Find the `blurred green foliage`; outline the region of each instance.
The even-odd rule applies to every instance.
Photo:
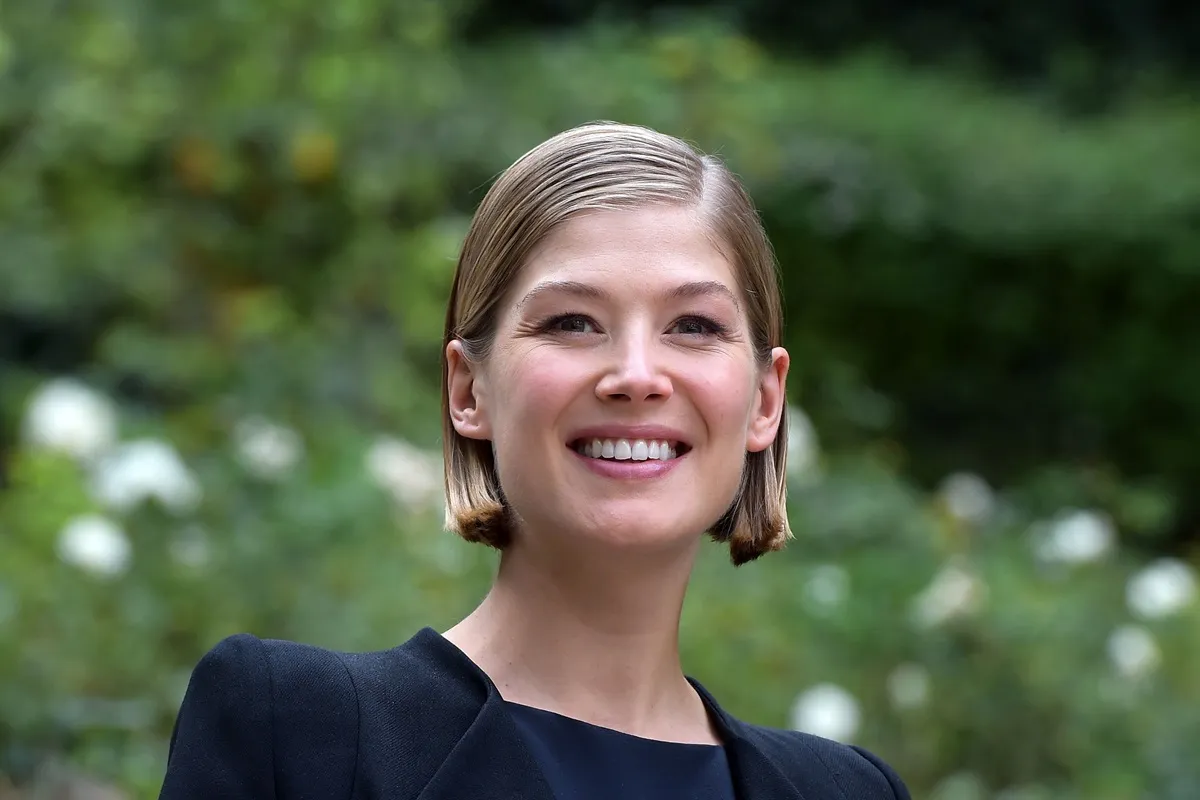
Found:
[[[1193,45],[1200,33],[1200,10],[1185,4],[1168,5],[1131,0],[1061,0],[1052,4],[1018,0],[999,4],[978,0],[929,0],[918,4],[892,0],[811,0],[802,4],[769,0],[475,0],[460,22],[461,35],[471,42],[487,42],[529,30],[556,31],[612,18],[643,25],[671,24],[685,14],[703,10],[704,14],[745,32],[778,54],[831,59],[870,48],[882,49],[908,64],[946,68],[982,79],[1021,85],[1023,89],[1077,113],[1097,113],[1130,93],[1182,82],[1200,75],[1200,61]]]
[[[717,548],[706,550],[683,625],[686,665],[737,713],[759,723],[791,725],[793,699],[809,687],[835,682],[854,697],[862,718],[851,735],[895,764],[919,798],[1194,798],[1200,786],[1195,747],[1200,738],[1200,622],[1186,566],[1142,573],[1147,551],[1179,552],[1200,460],[1187,435],[1200,429],[1200,317],[1191,309],[1200,278],[1200,108],[1183,100],[1147,102],[1102,119],[1068,122],[1036,104],[866,58],[824,67],[774,59],[749,40],[702,18],[661,30],[614,25],[465,46],[454,37],[464,6],[420,0],[169,4],[110,1],[90,6],[22,3],[0,17],[0,681],[0,772],[23,782],[47,762],[65,761],[150,798],[161,780],[166,739],[191,666],[219,637],[242,630],[350,649],[390,647],[422,625],[446,626],[467,611],[486,587],[494,555],[442,534],[427,475],[436,474],[438,349],[444,303],[461,234],[492,175],[558,129],[601,117],[648,124],[720,153],[744,178],[761,206],[784,268],[796,396],[821,434],[817,467],[797,474],[792,506],[798,540],[785,553],[733,572]],[[63,442],[103,428],[76,389],[57,394],[59,440],[29,420],[47,381],[66,374],[113,399],[120,441],[171,443],[180,461],[142,446],[140,464],[101,431],[89,451],[65,454]],[[1010,488],[998,495],[970,480],[928,491],[940,477],[966,469]],[[1072,505],[1102,511],[1073,518]]]

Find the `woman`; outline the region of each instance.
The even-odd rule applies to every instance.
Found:
[[[656,800],[795,800],[908,798],[892,769],[864,751],[804,734],[741,723],[682,672],[676,640],[686,585],[704,532],[729,546],[736,565],[781,547],[790,534],[785,513],[785,385],[789,361],[781,342],[781,309],[773,254],[749,199],[726,167],[675,139],[640,127],[597,123],[561,133],[516,161],[484,197],[463,245],[446,318],[443,408],[448,526],[461,536],[502,550],[496,583],[477,609],[443,635],[426,628],[397,649],[352,655],[239,634],[220,643],[197,665],[176,725],[162,798],[387,798],[431,800],[644,798]]]

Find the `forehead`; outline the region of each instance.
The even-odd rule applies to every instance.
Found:
[[[682,283],[703,281],[724,283],[736,296],[737,279],[734,268],[694,210],[686,207],[658,206],[626,210],[607,210],[584,213],[559,226],[534,249],[515,281],[517,297],[540,283],[559,280],[602,285],[613,294],[637,294],[654,290],[668,290]]]

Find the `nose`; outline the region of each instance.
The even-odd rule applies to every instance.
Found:
[[[632,337],[622,345],[614,349],[613,361],[596,385],[596,394],[601,400],[623,402],[641,402],[668,399],[673,391],[672,383],[668,375],[663,372],[656,356],[653,341]]]

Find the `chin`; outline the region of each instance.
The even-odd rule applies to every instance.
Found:
[[[565,528],[574,530],[592,542],[614,547],[648,551],[681,550],[694,545],[701,539],[705,526],[700,520],[684,520],[676,513],[663,513],[664,510],[624,509],[617,512],[564,522]]]

